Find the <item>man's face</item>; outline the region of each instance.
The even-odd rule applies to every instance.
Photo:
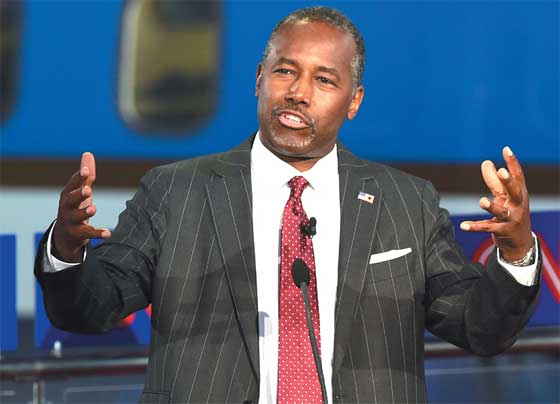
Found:
[[[257,69],[256,92],[258,99],[258,117],[263,144],[276,155],[288,162],[311,159],[316,160],[330,152],[336,142],[339,130],[345,119],[352,119],[357,112],[363,96],[363,89],[361,85],[353,95],[351,62],[356,53],[354,41],[351,35],[325,23],[315,22],[284,23],[271,43],[269,55]]]

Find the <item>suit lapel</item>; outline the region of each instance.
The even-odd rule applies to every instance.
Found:
[[[361,293],[371,254],[371,248],[380,210],[382,193],[371,173],[371,168],[362,160],[353,155],[339,143],[338,147],[340,189],[341,217],[337,301],[335,309],[335,346],[334,351],[333,374],[336,374],[342,363],[347,346],[358,301]],[[374,197],[372,203],[357,198],[361,191]]]
[[[236,149],[225,154],[217,161],[214,171],[213,181],[206,188],[207,196],[221,254],[236,316],[240,326],[243,340],[248,353],[256,380],[259,380],[259,367],[256,276],[253,231],[250,165],[250,151],[252,143],[252,137]]]

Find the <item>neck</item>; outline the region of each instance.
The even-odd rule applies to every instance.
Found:
[[[289,164],[297,170],[301,172],[307,171],[313,167],[323,156],[319,157],[304,157],[288,156],[280,153],[272,149],[267,147],[269,150],[271,152],[280,159]]]
[[[317,162],[320,158],[310,158],[308,159],[296,159],[292,161],[285,159],[283,160],[285,161],[299,171],[302,172],[310,170]]]
[[[331,147],[329,151],[319,156],[304,156],[292,155],[286,154],[276,150],[265,142],[261,137],[260,139],[265,148],[266,148],[277,157],[285,162],[289,164],[297,170],[303,172],[310,170],[319,160],[327,155],[332,149],[334,145]]]

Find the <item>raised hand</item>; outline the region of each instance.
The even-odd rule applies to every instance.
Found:
[[[493,196],[492,201],[485,197],[480,198],[480,206],[492,215],[491,219],[476,221],[465,221],[460,224],[461,229],[467,231],[492,233],[493,240],[500,249],[503,258],[507,261],[511,262],[523,259],[533,244],[529,211],[529,198],[522,169],[517,159],[509,147],[505,147],[502,152],[503,157],[507,165],[507,169],[503,168],[497,170],[493,163],[487,160],[482,163],[481,168],[483,178]]]
[[[89,219],[96,214],[96,208],[93,204],[93,196],[92,185],[95,180],[96,174],[94,155],[86,151],[82,156],[80,164],[80,169],[71,176],[60,196],[57,220],[53,231],[52,246],[54,255],[61,260],[69,262],[81,262],[85,246],[91,238],[108,238],[111,234],[108,229],[100,229],[89,225]]]

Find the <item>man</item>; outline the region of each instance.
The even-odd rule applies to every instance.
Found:
[[[299,291],[289,279],[294,259],[302,259],[310,271],[313,327],[318,336],[329,402],[422,402],[426,400],[423,357],[424,328],[471,352],[487,356],[508,349],[532,312],[538,288],[539,258],[529,219],[528,197],[521,168],[509,147],[503,150],[508,169],[497,170],[490,161],[482,163],[482,174],[495,199],[482,198],[480,205],[494,217],[488,220],[462,223],[463,230],[491,232],[499,249],[486,269],[468,262],[455,242],[448,213],[438,207],[438,196],[430,183],[391,168],[361,160],[336,142],[343,120],[355,117],[365,94],[361,82],[366,53],[360,33],[344,15],[330,8],[316,7],[298,10],[280,22],[271,35],[256,77],[259,132],[237,148],[225,153],[180,162],[148,171],[140,188],[121,215],[114,233],[87,224],[96,211],[91,199],[96,167],[91,153],[84,153],[80,167],[62,191],[57,221],[44,237],[36,263],[36,274],[44,291],[46,309],[54,325],[73,332],[103,332],[127,315],[152,303],[151,348],[142,402],[204,402],[319,403],[323,398],[312,361]],[[98,236],[107,240],[94,250],[87,241]],[[311,215],[317,220],[316,234],[308,228]]]

